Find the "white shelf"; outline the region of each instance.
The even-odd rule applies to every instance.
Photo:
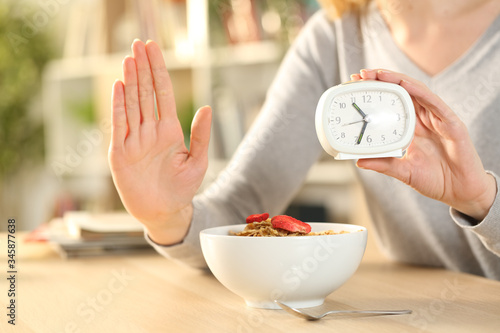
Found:
[[[352,164],[349,162],[337,161],[331,160],[333,161],[325,161],[319,162],[312,166],[308,173],[306,180],[306,184],[313,185],[349,185],[355,183],[356,177]]]
[[[211,66],[222,67],[242,65],[249,65],[267,63],[279,62],[283,55],[283,47],[273,41],[260,41],[262,42],[247,43],[215,48],[211,49]]]
[[[86,78],[99,76],[107,74],[116,74],[118,79],[121,75],[122,68],[121,66],[123,59],[129,54],[123,53],[115,54],[58,59],[51,61],[46,67],[44,71],[44,79],[61,81],[82,78]],[[193,66],[193,60],[190,58],[176,56],[174,51],[171,50],[162,52],[169,70],[178,70],[191,69]]]
[[[208,0],[187,0],[188,47],[187,52],[181,53],[170,49],[163,52],[167,67],[170,72],[181,71],[184,86],[174,86],[176,96],[182,95],[191,97],[195,107],[208,104],[213,105],[214,87],[214,75],[218,75],[222,72],[233,81],[228,88],[230,96],[236,96],[234,85],[234,75],[229,74],[235,67],[262,66],[262,71],[268,74],[272,71],[268,65],[278,65],[285,52],[283,45],[275,41],[263,41],[229,45],[228,46],[211,48],[208,31]],[[50,161],[63,160],[67,155],[67,146],[73,149],[84,140],[81,129],[68,127],[67,120],[62,116],[65,112],[64,100],[68,97],[64,95],[66,83],[73,80],[92,80],[96,83],[92,88],[97,99],[98,118],[109,119],[111,85],[114,80],[122,77],[122,62],[127,52],[104,55],[78,57],[56,60],[49,64],[44,73],[44,114],[48,137],[47,155]],[[306,180],[311,184],[339,184],[351,181],[354,176],[351,171],[345,171],[340,163],[333,162],[326,164],[320,163],[312,168]],[[257,100],[265,95],[261,90],[267,89],[268,77],[257,72],[250,68],[258,79],[254,79],[254,83],[246,81],[247,86],[260,85],[259,89],[252,90],[245,87],[245,97],[257,106]],[[82,164],[82,168],[75,168],[73,176],[85,176],[86,172],[96,175],[108,174],[106,169],[101,172],[88,168]],[[104,157],[89,161],[90,165],[106,165],[106,150],[103,143],[102,147],[96,147],[95,152],[101,151]],[[65,134],[72,133],[80,134],[79,140],[72,142],[65,140]],[[221,170],[226,161],[213,160],[210,167]],[[243,105],[239,99],[235,103],[236,109],[247,107],[249,103]],[[110,133],[104,133],[105,137]]]
[[[356,180],[356,175],[351,162],[341,161],[336,161],[332,159],[331,161],[322,161],[317,163],[312,166],[307,175],[304,185],[315,185],[326,186],[333,185],[337,186],[350,185],[354,184]],[[209,166],[207,172],[207,183],[225,169],[229,161],[221,159],[211,159],[209,162]]]

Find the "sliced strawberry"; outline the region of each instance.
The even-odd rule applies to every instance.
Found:
[[[265,213],[261,214],[255,214],[251,215],[246,218],[246,223],[259,222],[267,220],[269,218],[269,214],[268,213]]]
[[[283,229],[291,232],[295,232],[307,234],[311,231],[311,226],[306,223],[289,216],[285,215],[274,216],[271,220],[272,226],[275,228]]]

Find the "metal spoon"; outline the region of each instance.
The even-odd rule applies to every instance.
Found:
[[[273,301],[280,306],[284,310],[291,314],[302,318],[311,321],[319,320],[329,314],[361,314],[384,315],[392,315],[409,314],[413,312],[410,310],[394,310],[396,311],[388,310],[335,310],[329,311],[319,315],[312,315],[305,312],[303,310],[291,307],[277,300]]]

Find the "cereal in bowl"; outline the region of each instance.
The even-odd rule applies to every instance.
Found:
[[[254,214],[247,217],[246,220],[247,224],[244,230],[240,232],[230,232],[231,235],[253,237],[275,237],[298,236],[332,235],[346,233],[345,231],[336,232],[332,230],[328,230],[319,232],[311,232],[311,226],[307,223],[286,215],[278,215],[270,218],[268,213],[262,214]]]

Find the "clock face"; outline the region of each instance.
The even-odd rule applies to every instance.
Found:
[[[330,105],[328,115],[328,127],[332,135],[339,145],[348,146],[370,147],[386,145],[399,141],[407,129],[407,111],[401,98],[395,92],[384,91],[369,90],[365,91],[356,91],[340,94],[333,98]]]
[[[401,157],[413,138],[416,119],[413,103],[408,93],[400,85],[378,81],[359,81],[340,85],[328,89],[319,100],[316,112],[316,129],[319,141],[326,152],[338,159],[349,159],[383,157]]]

